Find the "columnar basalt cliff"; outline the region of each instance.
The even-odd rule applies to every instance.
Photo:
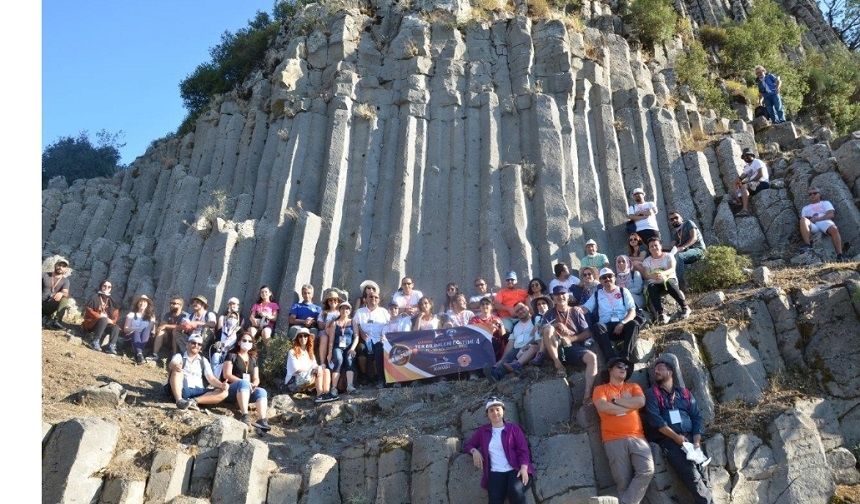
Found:
[[[217,310],[231,294],[251,303],[257,286],[269,283],[286,302],[301,283],[354,289],[368,277],[391,290],[406,273],[417,278],[426,294],[442,293],[446,281],[467,282],[481,274],[497,285],[507,269],[524,276],[548,277],[556,260],[578,263],[585,239],[594,238],[609,255],[623,251],[625,211],[631,189],[641,185],[663,214],[672,207],[700,223],[709,242],[731,243],[746,252],[786,248],[796,236],[793,221],[808,184],[824,185],[841,218],[846,241],[858,234],[860,216],[851,194],[857,139],[846,143],[850,160],[834,162],[829,146],[818,138],[800,137],[790,124],[770,135],[785,148],[809,146],[797,157],[777,161],[774,171],[784,184],[755,198],[756,217],[733,218],[724,197],[740,167],[739,150],[757,145],[751,126],[698,108],[694,97],[676,86],[672,63],[682,46],[679,39],[646,56],[612,31],[620,22],[609,3],[585,2],[584,13],[594,27],[575,32],[560,20],[533,21],[522,13],[498,13],[494,21],[470,21],[467,2],[435,3],[405,10],[396,3],[377,1],[363,7],[337,11],[312,3],[282,32],[267,55],[266,66],[232,94],[222,97],[186,136],[159,141],[127,169],[110,180],[79,181],[69,188],[57,180],[43,194],[43,252],[68,254],[75,269],[73,296],[92,292],[103,277],[110,277],[126,303],[136,293],[154,293],[159,307],[172,294],[204,293]],[[677,5],[718,17],[745,8],[742,2]],[[694,135],[715,140],[700,152],[683,152],[682,138]]]

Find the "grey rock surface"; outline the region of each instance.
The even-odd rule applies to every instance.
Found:
[[[43,452],[42,469],[43,502],[60,503],[90,502],[97,499],[103,483],[101,478],[94,475],[106,467],[110,461],[119,438],[119,425],[111,421],[95,418],[76,418],[55,425],[51,432]]]

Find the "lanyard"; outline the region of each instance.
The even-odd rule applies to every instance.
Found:
[[[52,278],[51,283],[51,292],[55,294],[57,290],[55,290],[57,286],[63,278],[63,276],[57,276],[52,274],[51,277]]]

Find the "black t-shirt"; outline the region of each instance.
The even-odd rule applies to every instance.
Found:
[[[245,361],[236,353],[230,353],[228,358],[232,365],[232,375],[240,378],[246,373],[253,376],[252,370],[257,367],[257,363],[254,357],[249,356],[248,365],[246,369]]]

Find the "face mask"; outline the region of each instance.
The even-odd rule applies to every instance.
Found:
[[[250,342],[244,342],[240,343],[240,348],[244,350],[248,351],[252,348],[253,344]]]

